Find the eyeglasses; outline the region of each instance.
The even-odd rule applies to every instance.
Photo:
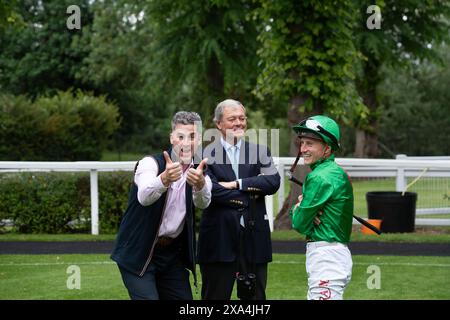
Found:
[[[336,137],[328,131],[322,127],[318,121],[313,119],[306,119],[302,121],[301,121],[299,125],[320,133],[324,134],[326,136],[331,139],[331,140],[335,145],[339,147],[339,143]]]

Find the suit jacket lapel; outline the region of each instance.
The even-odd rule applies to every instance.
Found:
[[[219,139],[219,142],[215,143],[212,147],[211,154],[214,159],[214,162],[217,166],[218,164],[217,169],[220,169],[224,175],[229,181],[232,181],[237,178],[235,178],[234,172],[232,168],[231,161],[228,156],[226,151]]]

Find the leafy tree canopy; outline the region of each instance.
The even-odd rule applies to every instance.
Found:
[[[0,37],[0,86],[0,90],[16,94],[25,94],[35,97],[40,94],[57,90],[66,90],[72,87],[83,88],[83,84],[76,80],[75,75],[82,59],[87,55],[86,47],[81,41],[81,30],[67,30],[66,21],[69,16],[66,12],[67,8],[74,1],[68,0],[50,0],[46,1],[32,0],[17,0],[18,13],[23,19],[25,26],[19,30],[8,28]],[[92,21],[92,17],[90,13],[88,0],[76,3],[80,7],[83,25],[87,28]]]

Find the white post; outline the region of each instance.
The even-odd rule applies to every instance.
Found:
[[[265,202],[267,214],[267,217],[269,221],[269,224],[271,232],[273,231],[273,219],[274,221],[273,214],[273,195],[268,195],[266,196],[265,197]]]
[[[280,161],[279,160],[278,167],[278,171],[281,179],[280,180],[280,186],[278,192],[278,203],[277,214],[279,213],[284,203],[285,196],[285,192],[284,183],[285,177],[284,164]]]
[[[407,180],[405,176],[405,170],[402,168],[398,168],[397,172],[396,181],[396,191],[401,192],[403,192],[405,189],[407,184]],[[396,160],[406,160],[407,158],[408,157],[404,154],[398,154],[400,155],[396,155]]]
[[[98,194],[98,174],[97,170],[90,170],[90,181],[91,203],[91,234],[96,235],[100,234],[99,233],[98,219],[99,215]]]

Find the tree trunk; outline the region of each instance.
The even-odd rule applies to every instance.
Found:
[[[357,128],[355,132],[355,144],[354,157],[361,158],[363,158],[365,153],[365,131],[359,128]]]
[[[218,94],[223,94],[224,88],[224,77],[222,67],[219,62],[215,55],[213,55],[210,59],[208,65],[207,71],[207,75],[208,85],[211,91],[217,95]]]
[[[285,200],[281,209],[274,222],[274,229],[279,230],[286,230],[291,229],[291,219],[289,215],[289,211],[292,206],[293,205],[298,202],[298,197],[302,192],[302,187],[290,181],[291,187],[289,194]],[[289,127],[291,127],[306,118],[313,115],[322,113],[321,110],[316,110],[312,112],[300,112],[300,108],[306,100],[304,96],[294,96],[291,100],[287,115]],[[292,130],[291,135],[290,151],[289,152],[290,156],[295,157],[297,156],[299,148],[299,140],[296,135]],[[304,181],[307,174],[311,170],[306,166],[297,166],[294,175],[299,181]]]
[[[201,85],[195,89],[202,90],[197,92],[198,98],[194,101],[190,101],[197,104],[196,109],[203,120],[203,125],[207,128],[215,128],[215,124],[211,115],[217,103],[222,100],[228,94],[224,92],[224,77],[222,67],[215,55],[212,55],[208,62],[205,78],[205,86]]]
[[[377,116],[379,104],[376,94],[376,89],[379,82],[378,70],[379,66],[376,63],[366,64],[364,72],[364,78],[362,82],[365,85],[360,85],[359,91],[364,103],[369,108],[369,120],[367,128],[357,128],[356,131],[355,148],[354,157],[361,158],[375,158],[379,155],[378,140],[378,116]]]
[[[362,129],[356,129],[356,139],[354,157],[359,158],[375,158],[379,155],[378,140],[378,136],[376,133],[372,133],[372,131],[365,131]],[[376,123],[372,128],[377,127]]]

